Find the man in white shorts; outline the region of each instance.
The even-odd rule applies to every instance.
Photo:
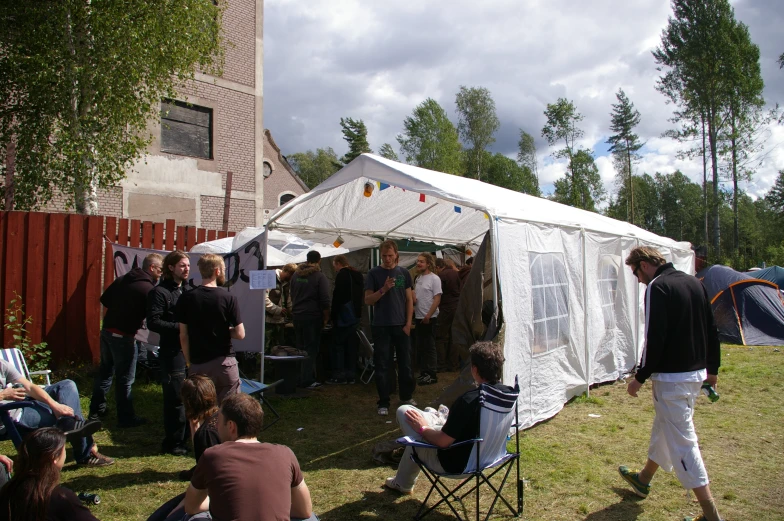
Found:
[[[650,483],[659,466],[669,472],[674,470],[680,482],[686,489],[693,490],[703,510],[703,514],[694,518],[686,518],[692,521],[721,521],[709,487],[709,480],[701,455],[693,422],[694,406],[704,380],[715,387],[720,363],[720,345],[713,314],[706,290],[697,278],[675,269],[655,248],[639,247],[631,251],[625,262],[640,282],[648,286],[645,298],[645,324],[646,340],[641,362],[635,376],[628,385],[627,392],[634,397],[647,379],[651,378],[655,412],[646,465],[640,472],[634,472],[625,466],[618,467],[620,474],[632,487],[638,496],[645,498],[650,491]]]

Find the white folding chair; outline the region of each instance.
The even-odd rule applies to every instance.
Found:
[[[455,507],[454,502],[462,504],[462,500],[474,491],[476,495],[476,521],[480,519],[480,486],[485,485],[493,492],[493,498],[488,510],[485,520],[489,519],[499,497],[515,517],[521,516],[523,512],[523,482],[520,477],[519,450],[519,422],[517,418],[517,399],[519,395],[519,386],[516,378],[513,393],[505,393],[487,384],[480,385],[480,421],[478,438],[455,443],[451,447],[467,444],[474,444],[464,472],[458,475],[434,471],[418,458],[416,448],[439,449],[434,445],[415,440],[407,436],[397,439],[398,443],[413,446],[412,460],[416,462],[431,484],[431,488],[414,518],[419,520],[443,503],[447,504],[459,521],[464,519]],[[517,508],[513,507],[501,494],[514,463],[516,463],[517,475]],[[516,452],[508,452],[507,447],[508,433],[513,426],[515,430],[516,440]],[[435,490],[442,498],[426,510],[428,500]],[[458,486],[451,490],[441,478],[462,480]],[[503,478],[498,488],[489,480],[504,469]],[[471,488],[463,489],[472,484]]]
[[[26,378],[27,380],[32,381],[31,376],[44,376],[47,386],[51,385],[50,378],[51,370],[29,371],[22,352],[17,348],[0,349],[0,358],[9,364]]]
[[[360,381],[365,384],[369,384],[375,373],[375,368],[373,359],[374,353],[373,343],[371,343],[365,334],[361,329],[357,329],[356,332],[360,342],[359,357],[362,365],[364,364],[362,372],[359,377]]]

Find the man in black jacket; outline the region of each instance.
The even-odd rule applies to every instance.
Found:
[[[358,338],[355,332],[360,321],[362,308],[363,298],[364,279],[361,273],[349,265],[347,258],[343,255],[338,255],[333,260],[333,266],[336,273],[331,310],[331,320],[333,325],[332,342],[330,353],[332,376],[326,383],[331,384],[354,383],[356,378],[357,346]]]
[[[315,364],[319,353],[322,329],[329,320],[330,312],[329,282],[320,270],[321,255],[318,251],[312,250],[307,253],[307,263],[300,266],[294,274],[290,282],[290,288],[293,310],[293,322],[297,348],[307,352],[308,356],[302,364],[300,385],[314,390],[322,384],[316,380]]]
[[[141,268],[135,268],[113,282],[103,293],[100,300],[106,309],[100,338],[101,358],[98,375],[94,381],[94,387],[90,407],[90,418],[93,419],[106,413],[106,396],[111,386],[113,373],[117,379],[116,398],[118,427],[133,427],[144,424],[146,420],[135,415],[131,395],[131,388],[135,378],[137,352],[134,343],[134,336],[143,323],[146,313],[147,294],[152,290],[162,271],[162,256],[158,254],[150,254],[145,257]]]
[[[631,251],[625,262],[640,282],[647,285],[645,300],[645,343],[640,366],[626,390],[634,398],[646,380],[651,378],[655,412],[646,465],[640,472],[633,472],[623,465],[619,469],[621,476],[631,485],[638,496],[647,497],[654,474],[660,466],[668,472],[674,470],[682,485],[695,493],[704,513],[693,521],[721,521],[710,490],[708,477],[701,455],[693,422],[694,406],[704,380],[715,387],[720,363],[720,344],[711,306],[706,290],[698,279],[674,268],[655,248],[639,247]]]
[[[160,335],[160,346],[159,357],[161,368],[161,380],[163,396],[163,417],[165,436],[162,446],[162,452],[177,455],[187,454],[186,441],[188,432],[183,404],[180,395],[181,386],[186,376],[186,366],[179,339],[179,326],[175,314],[175,307],[180,296],[184,290],[183,283],[187,281],[191,264],[187,253],[178,250],[170,253],[164,258],[162,265],[162,280],[147,296],[147,328]]]

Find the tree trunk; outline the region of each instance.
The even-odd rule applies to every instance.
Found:
[[[714,199],[712,202],[712,211],[714,220],[713,225],[713,237],[714,259],[719,263],[721,256],[719,216],[719,181],[717,155],[717,133],[715,127],[714,115],[709,110],[708,117],[708,137],[712,164],[713,184],[713,193]]]
[[[629,184],[630,198],[631,214],[631,218],[630,223],[634,225],[634,199],[633,182],[632,169],[631,158],[631,154],[628,141],[627,142],[627,156],[628,168]]]
[[[703,193],[704,215],[704,243],[707,247],[709,244],[709,231],[708,208],[707,175],[707,159],[705,137],[706,137],[705,128],[705,119],[704,114],[701,116],[702,128],[702,148],[703,170]]]
[[[735,112],[731,116],[731,129],[732,133],[731,142],[732,164],[733,186],[733,255],[737,258],[739,251],[739,230],[738,207],[738,186],[737,163],[737,148]]]

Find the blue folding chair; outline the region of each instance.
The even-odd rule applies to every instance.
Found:
[[[263,430],[265,430],[273,425],[280,419],[280,415],[271,404],[269,401],[264,398],[264,392],[273,389],[279,384],[283,382],[283,378],[270,384],[264,384],[258,381],[248,379],[244,377],[241,377],[241,392],[249,395],[259,400],[262,406],[266,405],[275,417],[270,423],[265,420]]]
[[[22,442],[22,437],[17,428],[16,425],[11,416],[10,411],[33,406],[34,401],[30,400],[22,400],[24,401],[12,402],[0,405],[0,420],[5,427],[5,434],[1,439],[6,439],[10,438],[16,448],[18,449]]]
[[[519,424],[517,410],[517,399],[519,395],[519,386],[515,378],[515,386],[512,393],[505,393],[487,384],[482,384],[479,389],[480,413],[479,438],[454,443],[451,447],[469,444],[474,444],[465,470],[460,475],[434,471],[421,461],[416,452],[417,448],[438,449],[438,447],[406,436],[398,439],[398,443],[413,446],[412,460],[417,463],[423,473],[431,483],[431,487],[414,519],[420,519],[445,502],[459,521],[464,519],[455,507],[454,503],[460,503],[461,508],[463,499],[473,492],[476,494],[476,520],[480,520],[480,489],[483,484],[492,491],[493,495],[485,520],[489,519],[499,498],[516,518],[523,513],[524,488],[520,473],[519,448]],[[517,469],[517,504],[515,509],[503,496],[502,492],[513,466]],[[511,428],[515,428],[516,447],[515,452],[509,452],[507,448],[508,434]],[[442,498],[425,511],[427,503],[435,490]],[[462,480],[456,488],[450,490],[442,478]],[[489,479],[505,470],[502,481],[497,488]]]
[[[31,376],[43,376],[46,381],[46,386],[51,385],[50,378],[51,370],[34,371],[32,372],[29,371],[22,353],[18,348],[9,348],[0,350],[0,358],[9,364],[28,380],[33,382]]]

